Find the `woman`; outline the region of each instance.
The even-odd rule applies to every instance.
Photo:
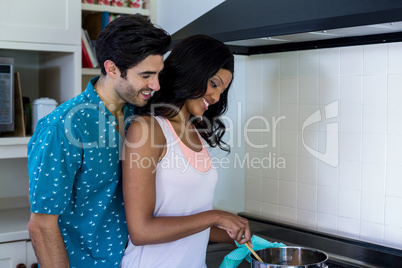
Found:
[[[229,151],[229,147],[221,140],[226,128],[219,118],[226,110],[228,92],[233,78],[234,66],[234,57],[226,45],[208,36],[196,35],[181,41],[173,50],[164,63],[164,68],[160,75],[161,90],[155,93],[147,107],[142,112],[142,116],[133,121],[127,132],[123,165],[123,188],[126,216],[130,239],[121,263],[121,267],[206,267],[205,259],[208,240],[231,243],[237,242],[241,244],[250,241],[250,233],[247,220],[231,213],[212,209],[214,191],[217,179],[217,169],[213,167],[204,140],[210,146]]]

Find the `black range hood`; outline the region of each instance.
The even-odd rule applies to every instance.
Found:
[[[173,44],[188,36],[196,34],[206,34],[224,42],[229,45],[234,53],[248,55],[273,52],[295,50],[340,46],[402,41],[402,0],[227,0],[222,3],[172,35]]]

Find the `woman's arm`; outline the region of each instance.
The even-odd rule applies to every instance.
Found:
[[[234,214],[223,211],[216,210],[212,210],[188,216],[166,217],[154,217],[155,202],[156,198],[155,185],[155,177],[156,165],[163,154],[163,146],[166,142],[162,131],[155,119],[148,117],[140,117],[131,124],[127,133],[126,140],[123,164],[123,191],[127,223],[131,240],[136,245],[153,244],[169,242],[197,233],[213,226],[220,228],[226,231],[231,239],[235,240],[239,243],[244,243],[250,240],[250,232],[247,220]],[[153,163],[150,165],[141,166],[141,163]]]

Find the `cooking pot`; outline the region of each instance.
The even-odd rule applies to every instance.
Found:
[[[273,248],[268,248],[260,250],[255,251],[260,257],[264,262],[259,261],[251,254],[252,261],[251,266],[253,268],[282,268],[286,267],[299,268],[321,268],[327,267],[325,263],[328,259],[328,255],[324,252],[315,249],[302,247],[297,247],[287,246],[289,247]]]

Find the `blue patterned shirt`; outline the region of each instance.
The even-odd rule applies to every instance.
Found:
[[[99,77],[95,77],[89,83],[84,92],[57,107],[54,111],[39,121],[28,146],[29,193],[31,205],[31,212],[48,214],[59,215],[59,225],[69,257],[70,267],[118,267],[126,245],[128,232],[126,225],[121,186],[121,173],[120,148],[123,140],[115,127],[118,122],[106,108],[93,87]],[[125,119],[133,114],[134,107],[130,105],[125,105]]]

